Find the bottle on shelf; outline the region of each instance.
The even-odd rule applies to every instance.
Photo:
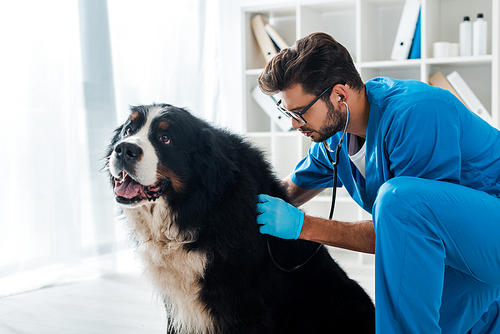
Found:
[[[459,26],[460,52],[460,56],[471,56],[472,54],[472,24],[470,20],[469,16],[465,16],[463,22],[461,22]]]
[[[482,13],[478,13],[476,21],[473,24],[473,29],[472,27],[473,35],[472,42],[473,40],[472,55],[476,56],[486,55],[487,51],[487,23],[484,19]]]

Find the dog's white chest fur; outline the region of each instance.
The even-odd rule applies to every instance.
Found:
[[[161,200],[156,203],[130,209],[123,210],[138,242],[138,250],[145,264],[145,273],[165,299],[167,313],[169,320],[168,326],[173,328],[179,333],[211,333],[214,328],[213,321],[207,311],[206,306],[200,301],[199,296],[201,289],[201,283],[207,262],[206,254],[195,251],[187,252],[185,244],[194,241],[195,235],[184,236],[179,234],[171,219],[171,213]]]

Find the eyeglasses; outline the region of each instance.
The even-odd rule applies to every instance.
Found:
[[[313,106],[325,93],[331,89],[334,85],[331,85],[319,95],[301,111],[297,113],[295,112],[290,111],[285,108],[281,106],[282,100],[279,100],[277,104],[277,109],[289,118],[292,118],[302,124],[306,124],[307,123],[303,117],[302,116],[305,112]]]

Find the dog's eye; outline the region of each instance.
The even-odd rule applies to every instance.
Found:
[[[167,135],[161,135],[159,139],[165,144],[170,144],[171,142],[170,136],[169,138]]]
[[[132,132],[132,130],[130,126],[126,128],[124,134],[124,136],[129,136]]]

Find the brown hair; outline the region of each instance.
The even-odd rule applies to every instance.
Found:
[[[346,84],[353,89],[359,91],[364,88],[364,84],[347,49],[326,33],[313,33],[296,41],[292,47],[283,50],[270,60],[258,79],[259,88],[266,94],[272,95],[292,87],[296,84],[301,84],[305,94],[318,95],[330,85]],[[324,95],[327,100],[329,95]]]

